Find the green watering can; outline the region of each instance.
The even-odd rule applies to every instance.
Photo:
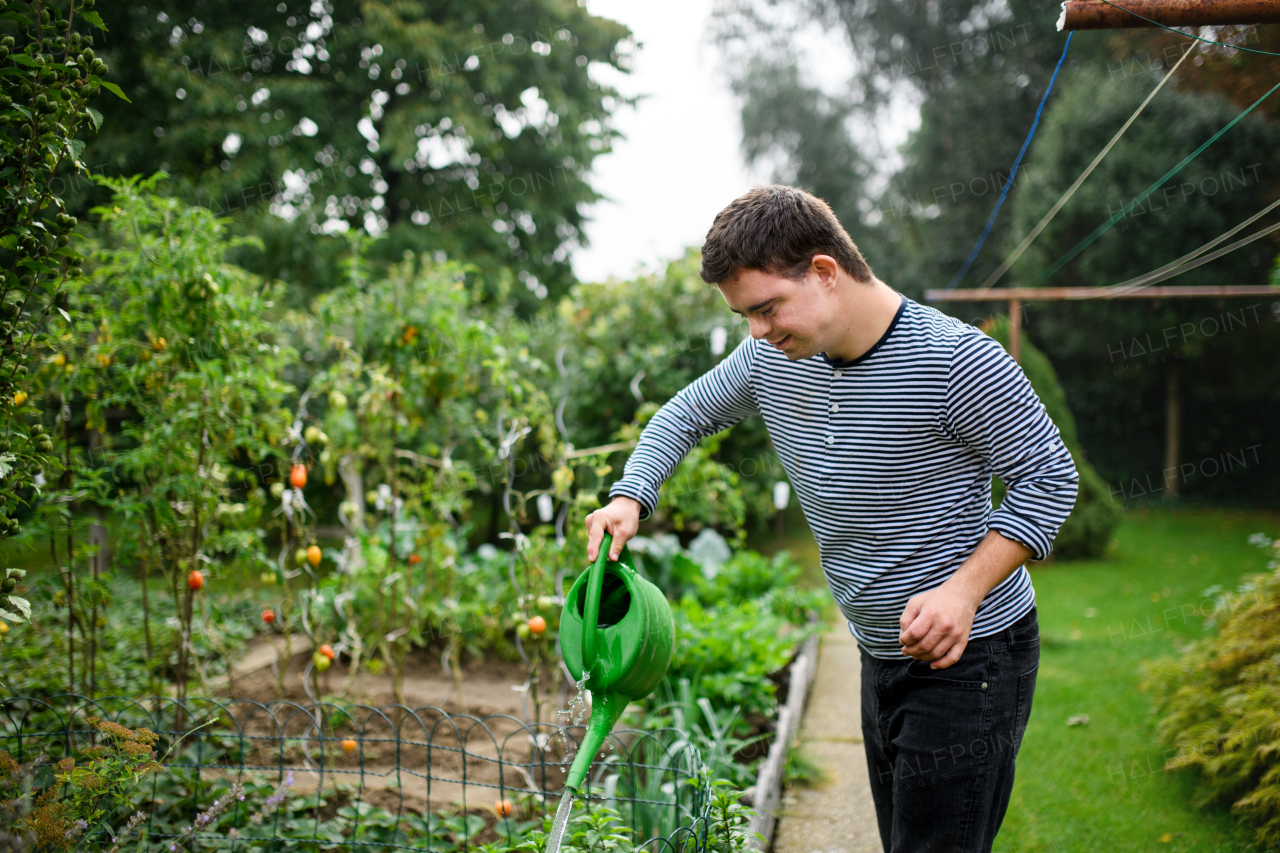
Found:
[[[561,649],[567,669],[579,682],[589,672],[588,688],[592,696],[592,713],[584,739],[568,774],[566,788],[579,793],[593,759],[627,705],[648,695],[664,679],[673,655],[674,621],[670,606],[660,589],[637,573],[625,545],[616,563],[608,559],[612,536],[606,532],[594,565],[577,579],[567,594],[560,622]]]

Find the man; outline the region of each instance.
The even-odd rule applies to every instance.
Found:
[[[665,404],[648,423],[606,506],[588,516],[588,558],[594,560],[605,531],[612,533],[612,558],[657,506],[659,488],[698,440],[761,413],[818,544],[827,582],[861,649],[862,729],[881,839],[888,853],[989,851],[1003,818],[1014,778],[1014,761],[1031,709],[1040,647],[1034,593],[1024,562],[1045,559],[1076,498],[1078,478],[1072,458],[1020,368],[997,343],[977,329],[899,295],[877,277],[825,203],[795,187],[757,187],[718,213],[703,246],[701,275],[748,324],[750,335],[728,357]],[[999,510],[991,511],[991,476],[1008,486]]]

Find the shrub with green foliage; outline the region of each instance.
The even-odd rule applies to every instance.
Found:
[[[1280,845],[1280,667],[1280,560],[1279,556],[1269,564],[1270,572],[1247,577],[1233,594],[1216,588],[1205,592],[1216,602],[1210,616],[1218,623],[1218,634],[1190,644],[1179,656],[1156,661],[1146,668],[1145,688],[1155,695],[1161,716],[1158,730],[1162,740],[1178,751],[1166,766],[1199,770],[1198,805],[1225,805],[1257,825],[1257,844],[1267,850]],[[1251,541],[1280,555],[1280,542],[1256,533]]]
[[[60,465],[44,425],[31,417],[37,410],[29,376],[38,366],[47,317],[64,310],[64,287],[81,273],[81,255],[70,239],[77,220],[66,211],[63,188],[89,171],[81,159],[84,148],[83,131],[101,126],[103,116],[88,104],[105,88],[123,98],[120,88],[100,78],[109,69],[94,53],[88,27],[106,30],[91,0],[66,3],[34,2],[0,3],[0,165],[0,410],[4,412],[0,449],[0,536],[14,536],[21,526],[16,516],[27,507],[43,476],[53,474]],[[4,617],[15,621],[24,616],[25,601],[14,595]]]
[[[1101,556],[1105,551],[1120,520],[1121,510],[1114,500],[1105,482],[1089,462],[1078,438],[1075,420],[1067,404],[1065,393],[1048,358],[1030,342],[1024,329],[1020,336],[1020,365],[1051,418],[1057,426],[1064,442],[1071,454],[1080,477],[1078,497],[1071,513],[1054,541],[1054,554],[1065,559],[1086,559]],[[1006,315],[1000,315],[984,325],[983,330],[1008,350],[1010,339],[1010,322]],[[1004,494],[1002,484],[993,498]]]

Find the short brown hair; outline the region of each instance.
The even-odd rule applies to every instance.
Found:
[[[702,250],[701,277],[710,284],[720,284],[733,278],[742,270],[757,270],[794,279],[802,278],[815,255],[828,254],[854,279],[864,282],[872,280],[872,270],[829,206],[822,200],[798,188],[776,184],[756,187],[733,201],[716,216]]]

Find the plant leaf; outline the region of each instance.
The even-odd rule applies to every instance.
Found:
[[[110,91],[118,97],[131,104],[130,100],[116,84],[106,81],[99,80],[100,85]]]
[[[103,118],[100,112],[91,107],[87,107],[87,110],[94,125],[95,130],[100,129]]]
[[[12,472],[13,468],[10,463],[16,461],[17,456],[11,453],[0,454],[0,480]]]
[[[81,9],[80,14],[84,19],[94,26],[105,32],[109,30],[97,12]]]
[[[0,607],[0,615],[7,618],[12,621],[17,621],[24,622],[28,621],[31,613],[31,607],[28,601],[20,596],[9,595],[8,600],[11,606],[15,608],[18,612],[18,614]]]

